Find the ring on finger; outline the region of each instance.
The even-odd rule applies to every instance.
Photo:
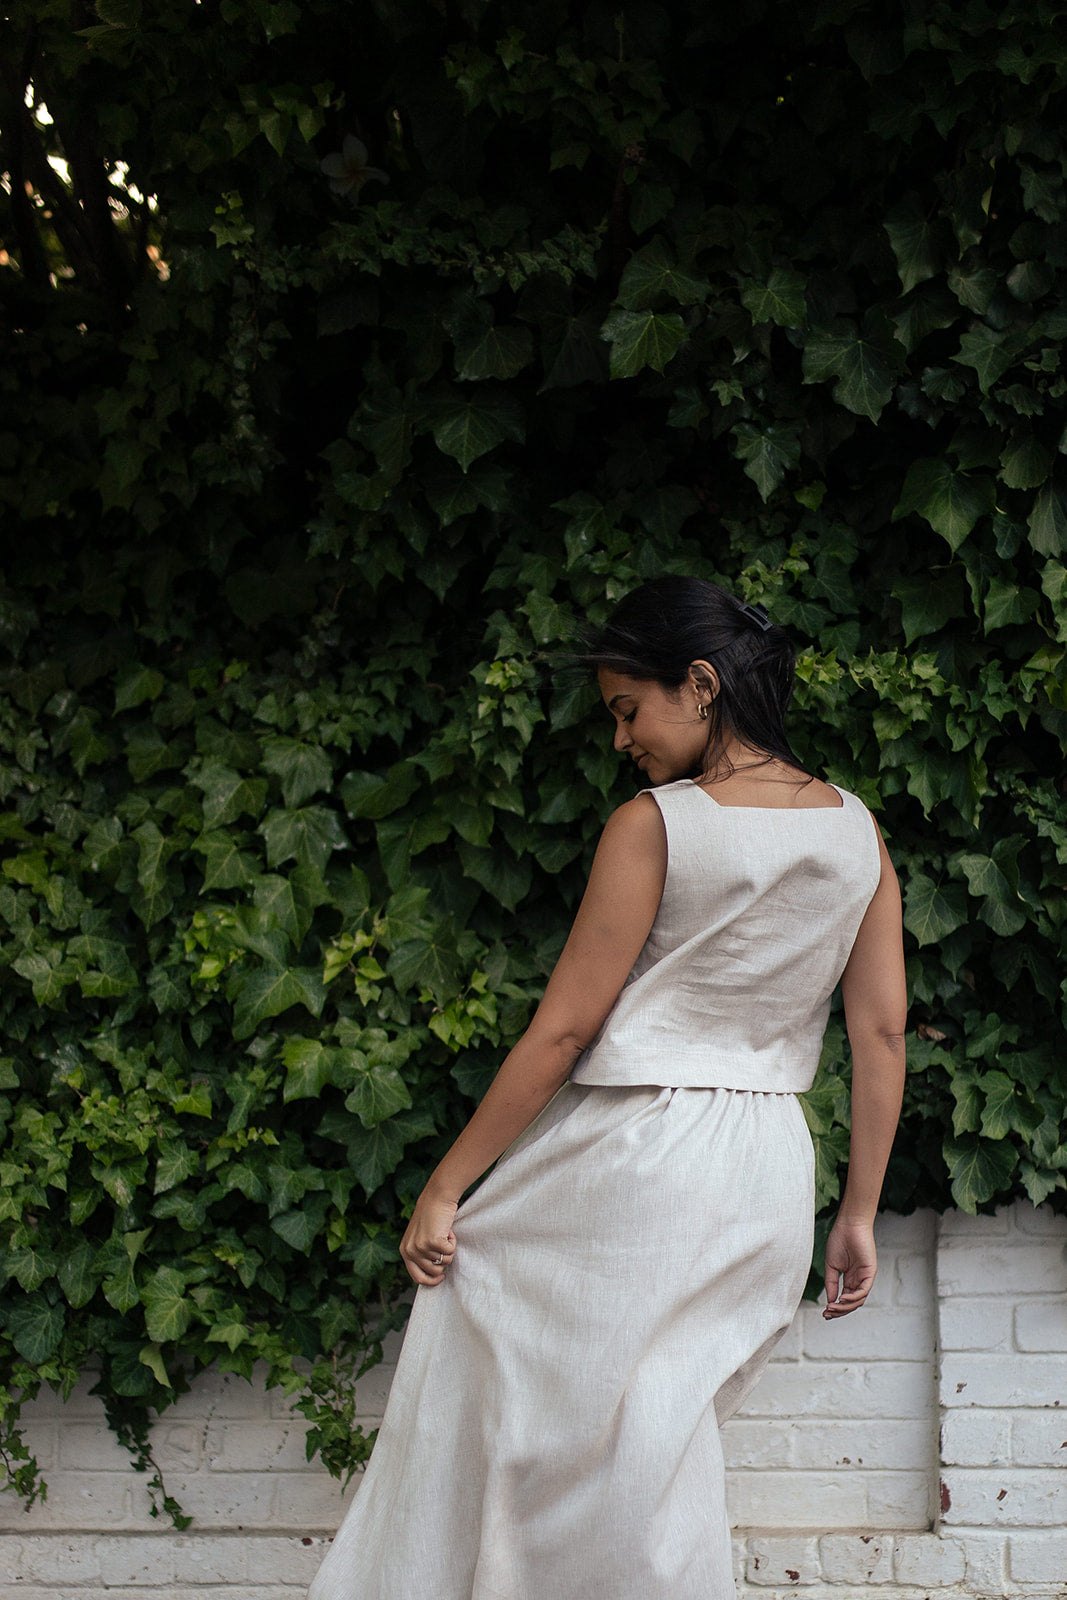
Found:
[[[436,1257],[432,1258],[432,1265],[438,1265],[442,1264],[443,1260],[443,1255],[439,1254]]]

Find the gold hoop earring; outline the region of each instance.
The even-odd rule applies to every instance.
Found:
[[[698,702],[698,716],[700,720],[705,721],[708,719],[709,711],[707,704],[702,702]]]

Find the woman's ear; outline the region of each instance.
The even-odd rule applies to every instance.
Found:
[[[714,700],[720,692],[720,681],[715,668],[707,660],[699,659],[690,664],[688,674],[689,685],[702,698],[705,694]]]

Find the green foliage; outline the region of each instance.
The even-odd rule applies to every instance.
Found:
[[[311,1446],[342,1476],[367,1455],[351,1386],[399,1315],[397,1241],[418,1190],[529,1015],[565,933],[603,817],[628,793],[588,686],[558,669],[557,648],[638,582],[665,571],[718,577],[792,627],[802,642],[795,735],[804,758],[878,811],[904,884],[912,1010],[907,1105],[886,1191],[891,1206],[1064,1202],[1063,972],[1067,827],[1057,762],[1067,722],[1063,436],[1065,7],[938,3],[704,6],[435,3],[183,6],[111,0],[78,32],[61,0],[16,0],[2,21],[0,107],[5,362],[0,367],[0,452],[7,546],[0,609],[0,1011],[0,1218],[6,1286],[0,1314],[0,1452],[20,1493],[40,1486],[17,1432],[19,1400],[93,1365],[118,1434],[150,1470],[147,1423],[208,1362],[247,1375],[261,1361],[312,1422]],[[833,1206],[847,1149],[847,1050],[835,1023],[808,1107],[823,1208]],[[156,1472],[156,1508],[180,1517]]]

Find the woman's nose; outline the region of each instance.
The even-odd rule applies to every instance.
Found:
[[[628,749],[633,742],[628,729],[624,723],[619,722],[616,726],[613,742],[613,746],[615,750],[620,752]]]

